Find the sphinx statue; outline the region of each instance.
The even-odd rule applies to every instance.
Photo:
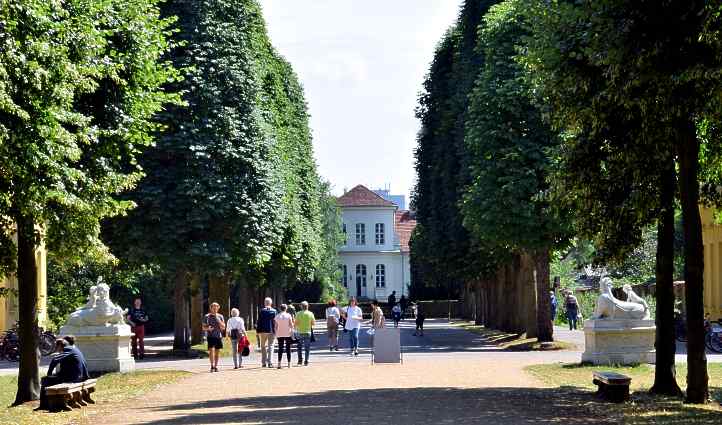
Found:
[[[124,324],[125,311],[116,305],[110,300],[109,293],[109,286],[102,282],[102,277],[99,277],[97,285],[90,288],[88,302],[69,315],[66,326],[73,326],[77,327],[84,326],[99,326],[119,324]]]
[[[596,302],[596,306],[592,319],[599,319],[622,320],[624,319],[643,320],[648,320],[650,317],[649,307],[645,300],[640,297],[633,291],[629,285],[626,285],[622,288],[627,295],[627,301],[623,301],[616,298],[611,291],[612,287],[612,282],[609,277],[605,277],[600,280],[600,294]]]

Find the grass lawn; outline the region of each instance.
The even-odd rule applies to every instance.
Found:
[[[74,410],[70,412],[49,413],[44,411],[40,412],[33,412],[38,402],[27,403],[17,407],[9,407],[14,400],[17,386],[17,376],[0,376],[0,424],[6,425],[23,424],[59,424],[87,422],[103,423],[100,415],[111,408],[113,403],[122,402],[139,396],[163,384],[171,383],[190,374],[186,372],[176,371],[141,371],[128,374],[113,373],[100,376],[93,398],[97,404]]]
[[[473,322],[462,322],[458,325],[466,330],[483,336],[487,342],[494,344],[507,351],[531,351],[542,350],[541,344],[537,342],[537,338],[526,338],[526,334],[508,333],[500,331],[486,328],[483,326],[473,324]],[[575,345],[562,341],[553,341],[551,345],[543,348],[544,351],[555,350],[573,349]]]
[[[195,351],[199,354],[201,358],[207,358],[208,356],[207,343],[203,343],[201,344],[194,345],[190,348]],[[227,357],[231,356],[231,341],[229,337],[223,339],[223,348],[221,351],[221,357]],[[253,348],[256,344],[256,330],[250,330],[246,333]]]
[[[722,424],[722,369],[722,364],[709,363],[708,368],[710,392],[713,401],[706,405],[684,405],[680,399],[648,395],[647,391],[654,382],[654,365],[642,365],[630,367],[591,366],[575,364],[554,364],[529,366],[525,369],[535,377],[550,385],[559,387],[565,391],[596,391],[596,387],[592,382],[592,372],[598,370],[607,370],[619,372],[632,378],[630,390],[632,394],[630,402],[619,405],[623,412],[624,423],[636,425],[646,424]],[[685,390],[686,364],[677,364],[678,383]],[[596,405],[601,413],[612,408],[610,404],[600,402]]]

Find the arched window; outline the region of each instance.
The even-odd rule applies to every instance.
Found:
[[[385,276],[385,265],[383,264],[380,264],[376,265],[376,273],[375,277],[376,281],[376,287],[379,288],[385,288],[386,281]]]

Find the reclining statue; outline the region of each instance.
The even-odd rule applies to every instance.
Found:
[[[622,288],[627,295],[627,301],[622,301],[614,297],[612,290],[612,282],[609,277],[605,277],[600,280],[600,295],[597,300],[595,309],[592,319],[607,319],[616,320],[623,319],[646,320],[650,319],[649,305],[633,291],[629,285],[626,285]]]
[[[82,307],[70,314],[65,326],[103,326],[107,324],[124,324],[125,311],[113,303],[109,297],[109,286],[102,282],[102,277],[98,279],[98,284],[90,288],[88,302]]]

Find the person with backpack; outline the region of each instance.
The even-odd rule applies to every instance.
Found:
[[[579,312],[578,309],[578,302],[576,298],[571,291],[567,291],[565,298],[565,307],[566,315],[569,325],[569,330],[577,330],[577,320]]]
[[[234,365],[234,369],[242,368],[242,348],[239,343],[246,334],[246,331],[243,319],[239,317],[239,311],[236,307],[231,310],[231,317],[227,323],[227,330],[230,335],[233,361]]]

